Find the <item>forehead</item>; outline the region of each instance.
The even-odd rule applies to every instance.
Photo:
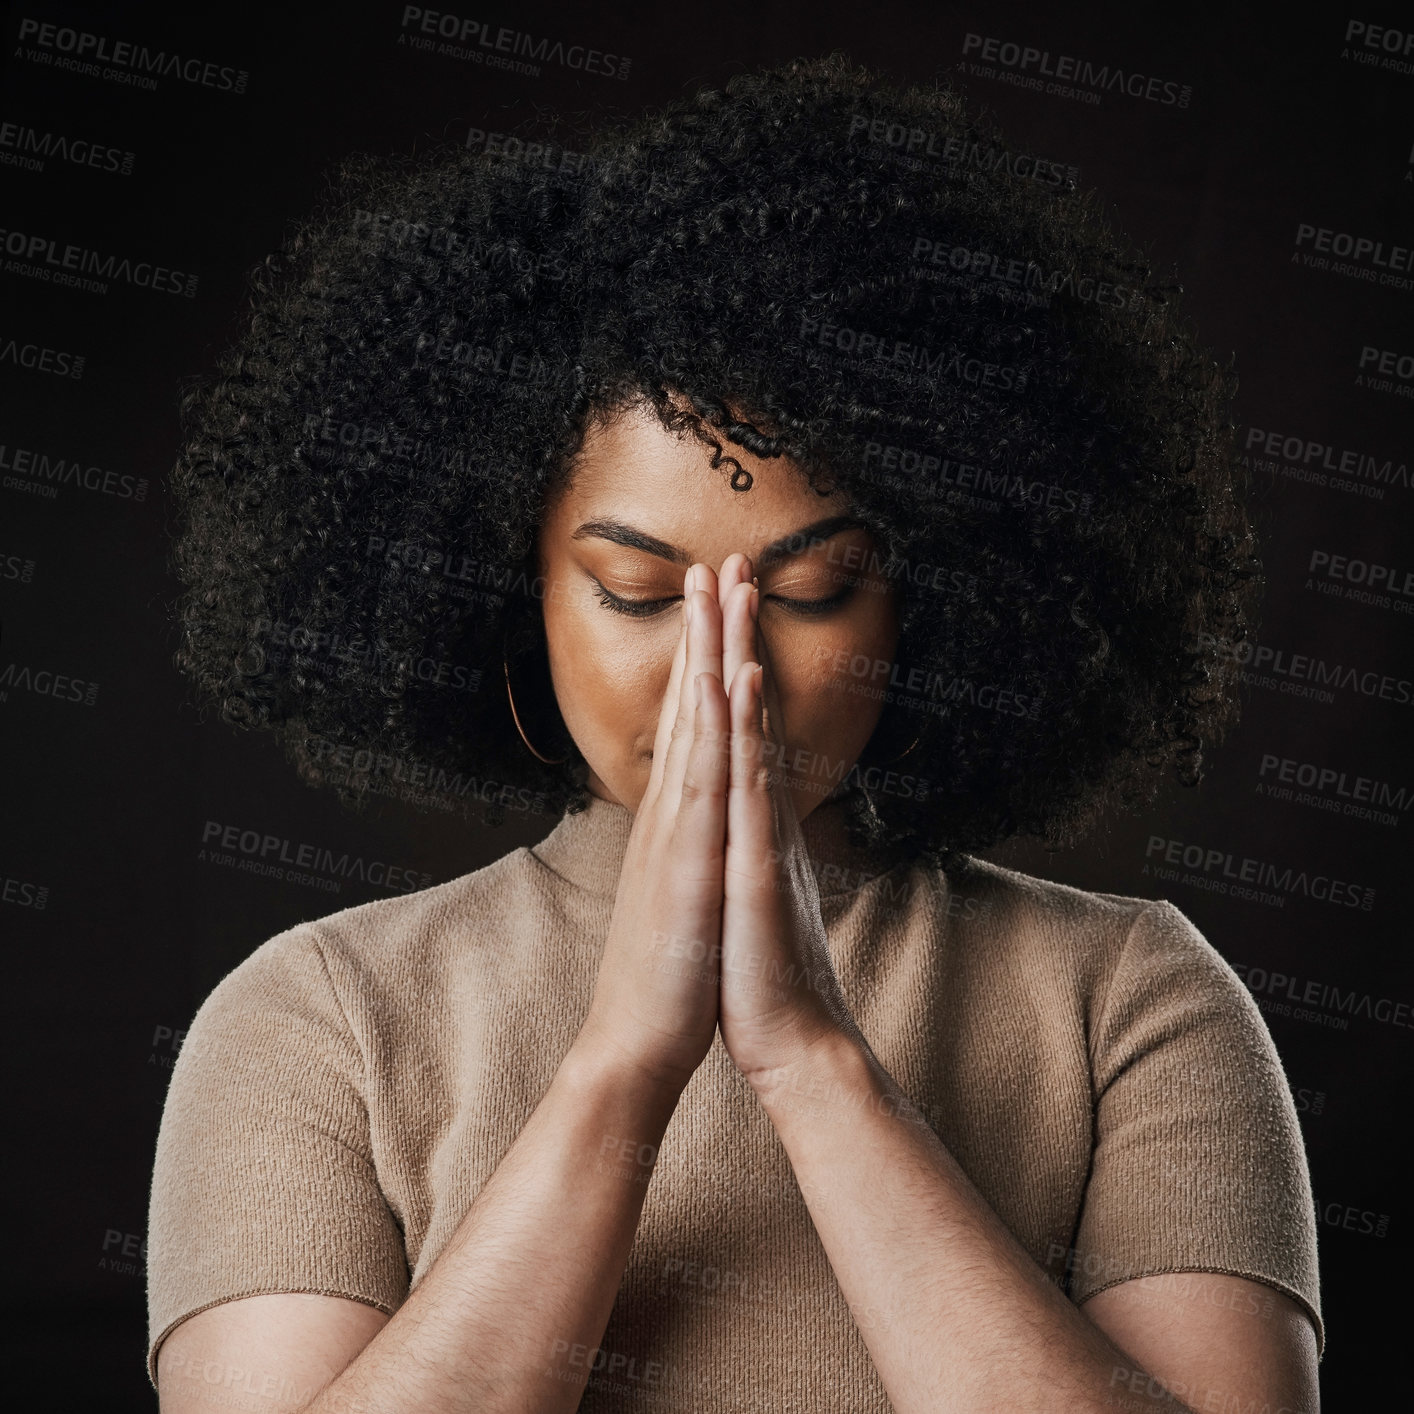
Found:
[[[687,431],[678,434],[664,427],[649,407],[638,406],[589,427],[569,483],[548,514],[544,531],[551,536],[570,536],[586,521],[608,517],[647,530],[709,563],[718,564],[736,549],[752,554],[788,533],[848,509],[848,497],[841,491],[825,497],[812,490],[800,469],[783,458],[762,459],[721,436],[723,464],[712,467],[713,449]],[[733,490],[728,456],[753,476],[749,491]]]

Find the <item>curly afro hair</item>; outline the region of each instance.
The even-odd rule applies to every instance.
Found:
[[[417,158],[348,157],[308,215],[249,277],[252,311],[214,373],[184,390],[174,569],[181,582],[179,664],[228,723],[274,730],[303,778],[357,804],[372,790],[501,821],[508,805],[576,812],[587,804],[587,766],[565,731],[548,679],[534,544],[544,507],[572,468],[589,419],[645,401],[665,425],[700,437],[741,495],[751,486],[731,447],[790,460],[822,495],[842,489],[875,536],[902,596],[902,633],[881,718],[858,766],[895,761],[933,784],[926,794],[871,789],[861,769],[842,784],[853,840],[943,864],[1016,835],[1068,844],[1102,807],[1147,804],[1165,777],[1196,784],[1206,748],[1237,718],[1236,668],[1217,649],[1247,636],[1262,580],[1229,409],[1236,379],[1195,344],[1176,281],[1114,234],[1098,203],[1052,164],[1018,151],[946,86],[899,88],[837,54],[734,77],[647,116],[598,122],[578,149],[519,135],[473,150],[444,144]],[[552,765],[526,750],[507,706],[507,673],[528,735]]]

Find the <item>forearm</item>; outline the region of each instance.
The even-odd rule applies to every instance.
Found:
[[[1132,1376],[1134,1363],[1072,1304],[1017,1241],[865,1044],[832,1034],[786,1068],[753,1077],[753,1084],[779,1134],[832,1267],[895,1409],[902,1414],[927,1410],[1103,1410],[1110,1406],[1116,1369]],[[1157,1411],[1183,1410],[1185,1406],[1164,1395],[1145,1405]]]
[[[351,1364],[307,1406],[308,1414],[369,1414],[416,1409],[421,1413],[572,1410],[578,1405],[621,1281],[659,1144],[680,1092],[612,1062],[580,1039],[566,1058],[542,1100],[436,1261],[396,1314]]]

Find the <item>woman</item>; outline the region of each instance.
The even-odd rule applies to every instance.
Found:
[[[184,666],[228,720],[277,732],[304,777],[355,801],[388,790],[497,819],[538,799],[559,820],[544,841],[442,885],[298,924],[255,949],[202,1003],[174,1072],[157,1149],[149,1240],[151,1370],[167,1413],[222,1403],[332,1410],[1313,1408],[1322,1334],[1309,1181],[1292,1098],[1261,1016],[1229,967],[1171,902],[1081,891],[999,867],[971,853],[1018,834],[1064,843],[1106,806],[1148,801],[1165,774],[1190,785],[1237,708],[1217,642],[1247,633],[1260,575],[1227,434],[1231,379],[1194,347],[1175,300],[1052,166],[1013,152],[945,91],[899,90],[837,56],[736,79],[573,150],[517,140],[408,167],[351,162],[324,207],[258,275],[250,329],[185,409],[190,433],[177,473]]]

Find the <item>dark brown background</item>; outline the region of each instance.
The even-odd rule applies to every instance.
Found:
[[[1071,165],[1111,201],[1120,225],[1180,269],[1207,344],[1238,357],[1241,423],[1408,464],[1412,393],[1356,385],[1363,347],[1414,353],[1414,293],[1292,263],[1299,222],[1414,245],[1414,72],[1349,58],[1348,23],[1400,25],[1394,9],[1324,7],[1323,18],[1274,22],[1115,6],[1058,16],[1049,5],[637,5],[459,4],[454,13],[631,58],[624,82],[548,65],[532,77],[400,47],[400,4],[323,2],[293,6],[18,5],[5,10],[0,120],[134,153],[127,176],[49,158],[38,172],[0,159],[0,225],[199,274],[193,299],[114,283],[100,295],[0,272],[0,338],[83,354],[82,377],[65,378],[0,361],[2,479],[22,447],[149,481],[145,502],[64,486],[55,499],[0,488],[0,670],[44,667],[99,686],[92,706],[0,684],[6,826],[0,859],[19,1136],[10,1289],[14,1379],[35,1383],[27,1408],[153,1409],[144,1371],[143,1234],[153,1146],[176,1034],[221,976],[277,930],[387,893],[345,880],[337,894],[239,872],[197,858],[210,819],[450,879],[544,835],[554,821],[514,812],[502,832],[478,832],[386,802],[360,818],[301,786],[270,744],[198,718],[174,669],[165,474],[175,452],[177,393],[234,329],[246,273],[306,205],[324,169],[349,148],[399,152],[476,127],[503,131],[535,110],[640,108],[740,70],[837,47],[903,81],[952,76],[974,102],[992,109],[1017,147]],[[1341,690],[1328,705],[1252,686],[1245,717],[1197,793],[1170,790],[1144,819],[1114,819],[1073,855],[1010,847],[1000,862],[1086,887],[1174,900],[1244,976],[1253,968],[1405,1003],[1404,1025],[1355,1015],[1343,1030],[1274,1010],[1288,986],[1253,977],[1301,1109],[1318,1205],[1328,1351],[1322,1374],[1327,1410],[1362,1408],[1406,1384],[1409,1189],[1392,1156],[1408,1121],[1410,818],[1383,825],[1257,794],[1262,757],[1292,758],[1414,791],[1408,704]],[[1270,585],[1260,642],[1402,680],[1414,677],[1409,613],[1316,593],[1306,582],[1313,549],[1414,570],[1408,478],[1372,499],[1261,468],[1253,484]],[[18,36],[26,16],[215,61],[250,74],[242,95],[165,78],[150,92],[36,63]],[[1096,107],[958,69],[969,32],[1190,85],[1185,109],[1109,92]],[[1292,894],[1277,908],[1143,871],[1152,835],[1373,888],[1368,912]]]

